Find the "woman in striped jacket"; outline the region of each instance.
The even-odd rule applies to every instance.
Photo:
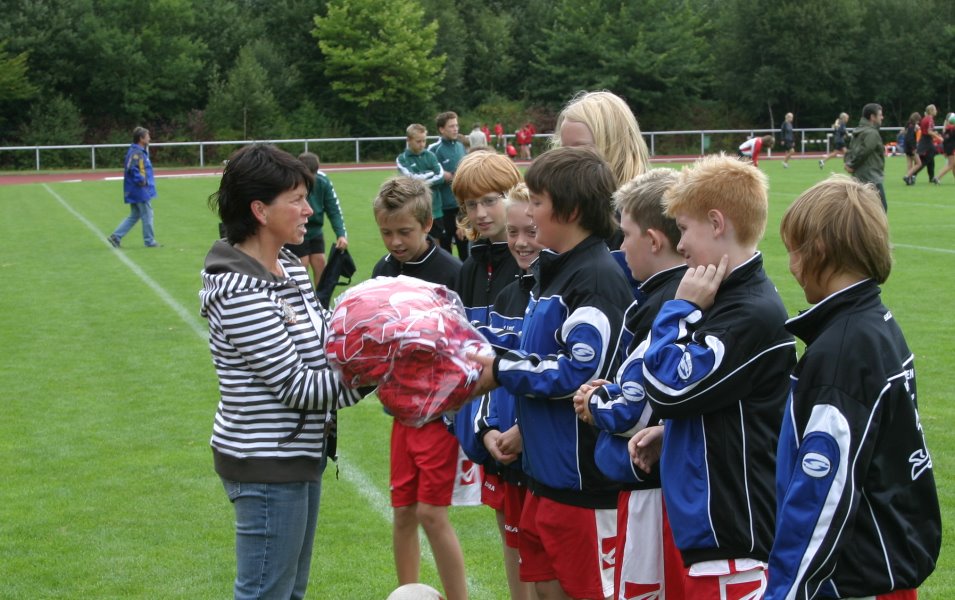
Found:
[[[307,198],[314,177],[299,160],[273,146],[253,145],[238,150],[227,163],[218,191],[208,199],[223,223],[227,239],[215,242],[207,256],[202,274],[201,313],[209,322],[209,340],[221,397],[215,417],[211,443],[215,468],[235,509],[237,572],[234,598],[301,598],[305,595],[319,504],[322,476],[328,456],[334,458],[336,409],[359,401],[360,393],[344,388],[328,364],[323,349],[327,324],[304,267],[283,245],[302,243],[311,211]]]

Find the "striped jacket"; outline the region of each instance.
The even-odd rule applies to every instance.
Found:
[[[201,315],[209,320],[209,344],[218,378],[221,397],[215,417],[211,442],[217,473],[230,480],[253,482],[316,481],[320,475],[320,464],[329,441],[329,427],[334,424],[336,408],[357,403],[359,392],[343,388],[336,373],[328,365],[323,346],[326,333],[325,317],[315,299],[306,271],[292,254],[283,249],[279,259],[289,277],[276,277],[255,260],[220,239],[209,251],[202,274]]]

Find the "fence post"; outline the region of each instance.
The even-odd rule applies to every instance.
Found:
[[[91,167],[94,171],[96,168],[95,147],[96,146],[91,146]]]
[[[35,151],[36,157],[35,155],[36,161],[36,170],[39,171],[40,169],[40,151],[39,147],[36,147]]]
[[[650,138],[651,143],[650,146],[650,152],[651,156],[655,156],[656,152],[655,151],[655,134],[651,133]]]
[[[359,141],[356,137],[355,142],[355,159],[356,163],[360,163],[359,142]]]
[[[200,167],[204,167],[204,145],[201,141],[199,144],[199,149]]]

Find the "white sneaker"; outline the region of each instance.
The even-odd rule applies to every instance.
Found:
[[[787,162],[783,162],[782,165],[782,166],[784,169],[788,169],[789,168],[789,164]]]
[[[818,162],[820,170],[824,168],[825,161],[821,159]]]

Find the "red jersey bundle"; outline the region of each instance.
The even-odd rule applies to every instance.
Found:
[[[329,323],[326,351],[330,364],[341,373],[343,382],[350,387],[378,385],[377,394],[383,405],[401,422],[413,426],[420,426],[436,418],[445,411],[455,410],[473,397],[472,391],[480,374],[481,366],[467,359],[467,353],[491,353],[485,339],[468,323],[459,296],[444,286],[405,276],[377,278],[363,282],[340,296]]]

